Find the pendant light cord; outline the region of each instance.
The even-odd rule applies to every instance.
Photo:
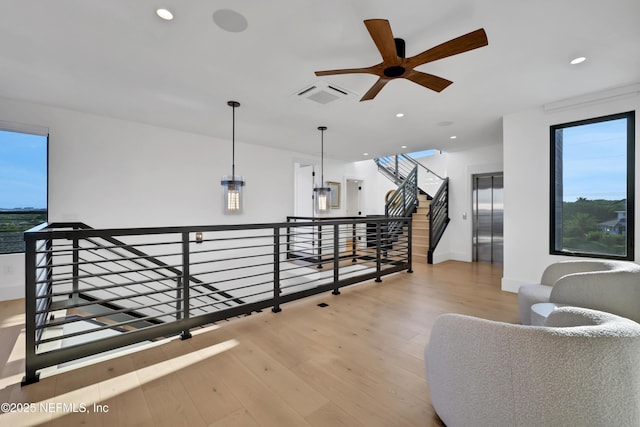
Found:
[[[324,187],[324,176],[323,172],[324,168],[323,169],[324,149],[324,139],[323,141],[324,131],[328,129],[327,128],[326,126],[319,126],[318,128],[321,132],[321,180],[320,187]]]
[[[232,181],[235,181],[235,105],[236,104],[232,105]]]
[[[228,101],[227,104],[232,107],[232,177],[232,181],[235,181],[235,109],[240,106],[240,103],[236,101]]]

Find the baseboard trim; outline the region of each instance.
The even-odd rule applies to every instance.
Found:
[[[5,301],[25,298],[24,287],[19,285],[14,285],[12,286],[0,287],[0,301]]]
[[[521,286],[526,284],[529,282],[524,282],[511,279],[508,279],[503,277],[502,280],[501,285],[501,289],[504,291],[510,292],[517,293],[520,287]]]

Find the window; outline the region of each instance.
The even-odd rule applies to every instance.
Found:
[[[634,236],[634,126],[635,116],[634,111],[592,119],[551,126],[551,208],[550,253],[556,254],[633,260]]]
[[[25,252],[23,232],[35,226],[47,221],[47,136],[0,130],[0,254]]]

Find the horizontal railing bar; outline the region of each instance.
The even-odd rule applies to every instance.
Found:
[[[256,235],[238,236],[234,237],[214,238],[204,238],[201,240],[189,240],[190,243],[194,244],[198,244],[206,242],[223,242],[227,241],[246,240],[259,239],[270,238],[272,237],[272,233],[261,235]],[[193,251],[190,253],[195,253],[198,251]],[[273,230],[268,230],[271,231]]]
[[[264,254],[259,254],[234,257],[224,258],[220,258],[202,261],[196,261],[191,263],[191,265],[195,265],[210,264],[235,260],[248,259],[266,257],[273,256],[273,253],[262,253]],[[270,263],[271,266],[274,263]]]
[[[157,319],[157,316],[149,316],[142,318],[137,318],[134,320],[125,321],[107,325],[82,331],[74,332],[53,337],[49,338],[42,339],[37,342],[38,345],[44,344],[50,342],[61,341],[65,339],[97,332],[108,329],[113,329],[120,326],[125,325],[147,321],[150,319]],[[180,311],[175,311],[165,314],[168,315],[174,315]],[[152,328],[155,326],[150,326],[142,329]],[[82,321],[81,319],[76,321]]]
[[[51,228],[56,227],[56,223],[48,224],[49,229],[36,230],[32,229],[25,232],[25,239],[30,240],[55,239],[81,239],[93,237],[109,237],[139,235],[175,234],[179,233],[221,231],[252,230],[280,228],[308,226],[306,227],[317,225],[313,222],[290,223],[284,222],[277,223],[245,224],[212,225],[202,226],[155,227],[131,228],[95,229],[65,230],[52,230]],[[358,219],[336,220],[334,218],[323,220],[323,226],[332,225],[366,223],[382,223],[386,221],[385,217],[377,218],[367,218],[366,220],[361,217],[354,217]],[[410,217],[406,217],[405,220],[410,220]],[[318,222],[318,217],[313,219]]]
[[[118,297],[93,300],[94,301],[87,300],[83,302],[79,302],[68,299],[68,300],[52,302],[51,310],[53,311],[76,308],[79,308],[98,304],[111,303],[116,301],[127,300],[131,299],[131,295],[119,295]],[[159,292],[155,290],[152,291],[135,293],[135,297],[144,297],[157,294]],[[181,289],[179,286],[175,288],[168,289],[164,292]],[[80,293],[86,293],[87,291],[91,291],[94,289],[82,289]],[[47,311],[36,311],[36,314],[40,314]],[[201,295],[193,298],[198,298],[205,295]]]
[[[82,262],[76,262],[60,263],[56,264],[56,267],[61,267],[74,266],[86,264],[97,264],[113,262],[124,261],[129,261],[134,262],[140,260],[144,260],[145,258],[149,258],[149,256],[135,256],[137,257],[124,258],[110,259],[105,257],[101,257],[104,259],[92,261],[86,260]],[[171,256],[178,256],[182,253],[176,253],[174,254],[163,254],[162,257]],[[39,268],[48,268],[48,266],[43,267],[36,267]],[[97,256],[102,256],[98,254],[94,254]],[[158,266],[159,269],[163,267]],[[95,248],[95,250],[99,248]]]
[[[116,284],[112,284],[115,282],[105,280],[112,285],[102,286],[84,287],[79,290],[83,292],[102,291],[113,293],[112,289],[125,288],[125,290],[128,286],[139,285],[143,286],[147,288],[152,289],[144,284],[148,283],[152,283],[152,281],[145,281],[138,283]],[[67,292],[53,292],[46,295],[38,296],[37,299],[64,296],[69,294],[68,290]],[[166,292],[170,290],[181,289],[180,288],[167,287],[161,290],[155,289],[156,293]]]
[[[97,277],[110,276],[121,276],[127,274],[155,271],[158,268],[164,268],[162,267],[150,267],[148,268],[139,269],[116,271],[109,271],[105,273],[89,273],[85,275],[72,276],[72,278],[77,279],[84,279]],[[47,283],[50,281],[37,281],[36,284],[43,283]],[[181,267],[181,264],[177,264],[173,266],[174,268]],[[166,279],[170,279],[170,276],[162,276]],[[177,277],[182,277],[180,276],[174,276]]]
[[[117,314],[123,314],[136,313],[135,320],[131,322],[166,316],[177,312],[175,311],[170,311],[168,312],[160,310],[155,307],[164,306],[175,306],[175,302],[182,301],[177,299],[169,299],[169,300],[152,304],[148,304],[131,307],[124,307],[119,309],[115,309],[108,312],[103,312],[95,314],[86,318],[108,317],[106,316]],[[65,322],[58,322],[54,321],[36,327],[36,329],[44,329],[69,323],[73,321]],[[149,315],[144,315],[138,316],[140,314],[139,309],[152,309],[158,312],[158,315],[151,316]],[[96,304],[99,304],[100,300],[96,300]]]

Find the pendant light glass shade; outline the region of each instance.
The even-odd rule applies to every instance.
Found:
[[[323,163],[323,145],[324,147],[323,138],[324,132],[328,128],[325,126],[321,126],[317,129],[321,131],[321,175],[320,186],[314,188],[314,209],[316,214],[325,214],[330,212],[330,193],[331,189],[324,186]]]
[[[243,188],[245,184],[241,176],[235,175],[235,108],[240,106],[240,103],[236,101],[228,101],[228,105],[232,107],[233,114],[232,119],[232,172],[231,176],[223,176],[221,183],[223,187],[223,209],[225,214],[238,214],[242,213],[243,203]]]
[[[316,213],[321,214],[327,213],[330,211],[329,200],[329,196],[330,188],[326,187],[317,187],[314,189],[315,205],[315,209]]]
[[[221,182],[223,186],[223,200],[225,213],[230,214],[237,214],[242,212],[243,188],[245,183],[240,175],[234,177],[228,176],[224,176]]]

